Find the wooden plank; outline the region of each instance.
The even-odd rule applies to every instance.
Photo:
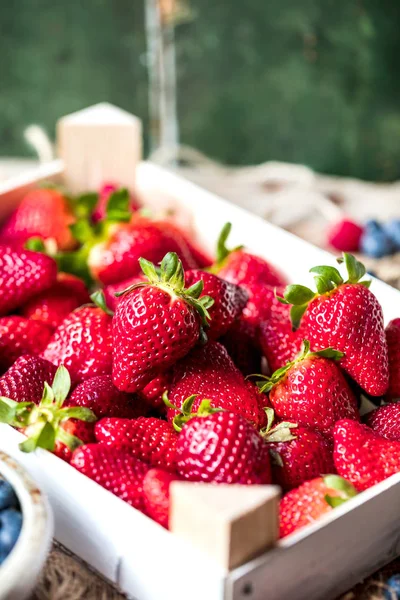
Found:
[[[271,547],[276,542],[278,535],[278,504],[280,493],[278,486],[262,485],[247,486],[243,485],[219,485],[184,482],[173,482],[171,489],[170,527],[171,532],[189,542],[217,561],[224,569],[229,570],[242,564]]]
[[[102,103],[63,117],[57,123],[57,141],[59,157],[64,161],[65,172],[64,174],[66,187],[73,195],[90,190],[97,190],[107,181],[127,188],[131,191],[135,189],[136,173],[136,167],[142,156],[142,127],[140,119],[133,115],[108,103]]]

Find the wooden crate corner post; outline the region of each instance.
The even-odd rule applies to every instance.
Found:
[[[106,182],[125,187],[132,192],[135,188],[136,174],[136,167],[142,156],[142,124],[139,118],[111,104],[101,103],[63,117],[57,122],[57,143],[58,153],[64,164],[64,178],[67,189],[72,193],[77,194],[91,190],[97,190]]]
[[[237,567],[265,551],[275,543],[278,537],[278,508],[280,489],[272,485],[218,485],[183,482],[172,482],[171,490],[170,530],[205,552],[228,571]]]

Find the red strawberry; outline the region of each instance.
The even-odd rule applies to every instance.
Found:
[[[234,363],[245,376],[255,373],[261,372],[261,360],[262,358],[260,350],[254,339],[254,328],[242,319],[238,319],[231,327],[227,333],[220,341],[225,347]]]
[[[113,385],[111,375],[101,375],[90,378],[84,381],[77,386],[71,395],[68,401],[68,405],[73,406],[81,406],[89,408],[95,413],[98,418],[109,417],[118,417],[132,419],[145,415],[147,411],[147,405],[139,397],[127,394],[120,391]]]
[[[145,475],[143,483],[144,505],[146,514],[168,530],[169,518],[169,508],[170,484],[174,481],[178,481],[179,477],[176,475],[161,469],[150,469]]]
[[[259,330],[259,341],[263,354],[267,361],[270,369],[273,372],[282,367],[287,363],[293,360],[297,356],[301,349],[304,333],[302,327],[293,331],[289,317],[285,319],[279,318],[274,318],[260,323]]]
[[[102,308],[95,306],[85,306],[74,311],[65,318],[55,331],[49,343],[42,353],[43,357],[56,365],[64,364],[69,371],[74,384],[98,375],[111,374],[112,366],[112,317]]]
[[[226,241],[231,230],[231,224],[227,223],[224,227],[220,235],[217,246],[217,260],[211,271],[220,277],[238,285],[251,284],[260,284],[274,286],[284,286],[287,282],[286,278],[277,269],[262,258],[244,251],[241,246],[230,251],[226,247]]]
[[[271,482],[270,462],[267,445],[259,434],[249,422],[238,414],[223,411],[205,416],[198,416],[193,418],[185,424],[178,438],[176,447],[177,467],[178,473],[184,480],[221,483],[260,484],[267,484]]]
[[[252,325],[255,329],[259,326],[260,322],[272,319],[287,319],[289,315],[288,307],[284,305],[277,299],[276,294],[282,294],[284,290],[282,286],[275,288],[269,285],[254,283],[249,284],[242,284],[244,288],[249,294],[249,299],[243,311],[242,319]]]
[[[331,435],[336,421],[343,418],[359,419],[356,399],[340,369],[332,359],[337,359],[341,357],[341,353],[329,348],[316,353],[309,352],[309,343],[305,340],[303,353],[297,359],[274,373],[270,378],[266,378],[266,384],[260,383],[261,391],[270,392],[269,400],[277,415],[281,418],[295,422],[300,425],[314,429],[326,435]]]
[[[386,396],[388,400],[400,399],[400,317],[391,321],[386,328],[386,338],[388,347],[389,367],[389,387]]]
[[[388,440],[366,426],[351,420],[345,419],[337,422],[334,431],[334,459],[337,472],[350,481],[360,492],[400,471],[400,442]]]
[[[200,280],[203,282],[203,290],[200,297],[207,295],[213,298],[214,302],[209,311],[211,320],[207,333],[208,339],[217,339],[226,333],[232,325],[239,317],[247,303],[248,295],[244,289],[236,285],[223,280],[213,274],[198,270],[190,270],[185,273],[185,283],[188,288]]]
[[[1,420],[17,428],[29,438],[20,445],[20,449],[25,452],[34,451],[38,446],[54,452],[63,459],[69,460],[73,450],[83,443],[83,441],[93,439],[93,424],[96,419],[95,415],[89,409],[75,406],[63,406],[70,389],[71,383],[69,372],[62,366],[57,369],[51,388],[47,381],[43,385],[41,398],[39,403],[29,402],[19,402],[6,397],[0,397]],[[82,439],[76,437],[78,433],[82,434]]]
[[[148,418],[140,417],[136,419],[106,418],[102,419],[96,424],[95,433],[97,441],[129,446],[133,455],[142,460],[156,467],[159,467],[169,471],[175,471],[176,467],[175,451],[178,434],[169,423],[156,418],[150,417]]]
[[[363,228],[353,221],[345,218],[331,225],[327,233],[327,238],[328,244],[339,251],[350,252],[358,252],[360,245],[360,240],[363,233]]]
[[[180,410],[185,400],[192,395],[196,396],[193,405],[193,411],[197,410],[202,400],[210,398],[212,406],[222,408],[239,414],[258,427],[263,423],[264,419],[263,407],[268,405],[268,401],[256,388],[251,382],[245,380],[241,373],[231,360],[225,348],[217,342],[210,342],[206,345],[196,348],[184,359],[174,366],[174,377],[169,396],[171,403]],[[177,412],[172,409],[168,411],[169,421],[174,418]]]
[[[39,354],[47,344],[51,336],[52,330],[45,324],[29,320],[19,316],[0,317],[0,371],[1,373],[8,369],[15,361],[18,357],[27,354]]]
[[[140,510],[144,510],[143,493],[143,483],[144,477],[149,468],[145,463],[133,456],[129,448],[103,444],[87,444],[77,449],[73,454],[70,464],[82,473],[132,506]]]
[[[340,505],[356,495],[357,493],[352,485],[337,475],[328,475],[323,477],[319,477],[306,482],[299,487],[290,491],[284,496],[280,502],[280,538],[284,537],[299,529],[311,524],[318,520],[334,508]]]
[[[22,249],[18,249],[8,246],[0,245],[0,316],[6,315],[24,304],[34,296],[51,287],[56,280],[57,268],[55,261],[51,258],[40,253],[30,251]]]
[[[172,375],[169,371],[158,376],[147,384],[143,389],[138,392],[139,397],[143,399],[150,408],[157,409],[164,409],[165,405],[163,399],[164,392],[169,391],[172,380]]]
[[[74,246],[74,240],[69,225],[75,221],[70,208],[66,199],[58,190],[50,188],[40,188],[28,192],[2,228],[0,234],[4,241],[22,243],[33,237],[39,237],[45,240],[54,240],[59,249],[68,249]]]
[[[40,293],[27,302],[22,308],[21,312],[25,317],[44,322],[55,329],[67,315],[75,309],[82,305],[90,302],[88,291],[83,281],[73,275],[65,273],[58,273],[57,280],[51,288]]]
[[[100,190],[97,204],[93,213],[92,218],[95,223],[105,218],[106,214],[107,205],[111,195],[121,190],[119,186],[113,183],[108,182],[104,183]],[[132,212],[139,209],[140,207],[136,199],[130,193],[130,200],[129,205]]]
[[[315,267],[310,271],[316,274],[315,280],[318,294],[303,286],[288,286],[284,295],[285,302],[294,305],[291,311],[293,324],[297,326],[302,318],[305,335],[315,350],[330,346],[344,353],[339,365],[370,395],[379,396],[385,394],[389,386],[388,351],[383,322],[382,309],[378,301],[368,288],[370,282],[360,281],[365,273],[365,267],[352,256],[344,253],[344,259],[348,273],[348,280],[344,282],[338,270],[328,266]]]
[[[38,356],[31,356],[28,355],[19,357],[16,361],[0,379],[0,396],[10,398],[18,402],[33,402],[38,404],[41,400],[45,383],[51,383],[56,373],[56,367],[48,361]]]
[[[396,402],[378,408],[370,412],[365,419],[365,424],[378,434],[387,439],[400,442],[400,402]]]
[[[185,268],[193,268],[197,266],[182,235],[178,234],[177,229],[172,232],[164,227],[166,223],[151,221],[142,217],[134,217],[130,223],[121,223],[112,225],[105,240],[94,244],[89,252],[88,259],[89,270],[92,278],[106,284],[117,283],[140,274],[139,257],[158,264],[169,251],[177,253]]]
[[[114,312],[121,297],[116,295],[126,290],[134,285],[147,281],[143,274],[142,274],[124,280],[118,283],[105,286],[103,290],[107,305]]]
[[[331,444],[319,433],[308,428],[300,427],[295,423],[282,422],[272,427],[273,419],[273,409],[266,409],[269,413],[269,422],[267,427],[261,431],[261,435],[268,444],[271,459],[272,473],[272,480],[286,490],[297,487],[306,481],[325,473],[335,473]]]
[[[203,284],[201,280],[186,290],[184,286],[184,275],[182,264],[175,253],[168,253],[162,261],[159,275],[153,264],[140,258],[142,268],[149,281],[125,292],[119,301],[113,321],[113,382],[122,391],[134,392],[141,389],[160,374],[168,369],[178,360],[187,354],[192,347],[198,342],[201,331],[201,319],[205,326],[209,317],[207,310],[212,304],[212,299],[206,295],[199,299]]]

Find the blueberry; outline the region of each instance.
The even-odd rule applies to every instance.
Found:
[[[400,599],[400,573],[392,576],[387,580],[385,584],[390,589],[386,589],[384,593],[384,598],[388,600]]]
[[[0,566],[3,563],[9,554],[8,552],[0,551]]]
[[[392,242],[378,222],[371,220],[366,223],[365,228],[360,241],[360,248],[363,253],[369,257],[378,258],[391,254],[394,250]]]
[[[11,485],[6,481],[0,478],[0,511],[9,508],[16,508],[18,505],[18,500],[16,495]]]
[[[22,525],[22,513],[13,508],[9,508],[0,512],[0,553],[10,553],[16,542],[20,533]]]
[[[391,240],[396,250],[400,251],[400,219],[393,219],[384,224],[384,230],[386,234]]]

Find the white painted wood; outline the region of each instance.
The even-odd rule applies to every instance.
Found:
[[[47,452],[39,450],[33,455],[20,453],[17,447],[22,435],[5,425],[0,425],[0,448],[17,458],[33,475],[49,495],[54,512],[56,538],[138,600],[244,600],[329,599],[350,587],[360,579],[400,553],[400,522],[398,515],[400,496],[400,473],[345,503],[318,523],[279,542],[278,547],[234,570],[226,577],[220,567],[197,550],[163,529]],[[308,269],[315,264],[335,264],[333,256],[194,185],[150,163],[140,163],[137,172],[138,191],[156,208],[173,205],[198,234],[198,239],[212,250],[223,223],[229,219],[233,224],[232,246],[243,242],[253,251],[278,264],[292,281],[309,282]],[[0,211],[5,199],[8,211],[26,185],[62,174],[62,163],[56,161],[30,174],[24,183],[19,177],[0,187]],[[386,322],[400,315],[400,292],[375,279],[371,288],[382,303]],[[192,570],[200,566],[202,575],[193,586]]]
[[[170,490],[170,531],[201,550],[228,571],[241,565],[270,548],[278,539],[278,509],[280,490],[278,486],[262,485],[256,486],[199,484],[187,482],[172,482]]]
[[[137,163],[142,159],[142,128],[140,119],[131,114],[108,103],[102,103],[63,117],[57,123],[58,154],[65,164],[64,176],[66,185],[71,193],[76,194],[90,190],[97,190],[106,182],[116,183],[133,191],[135,187],[135,175]]]

